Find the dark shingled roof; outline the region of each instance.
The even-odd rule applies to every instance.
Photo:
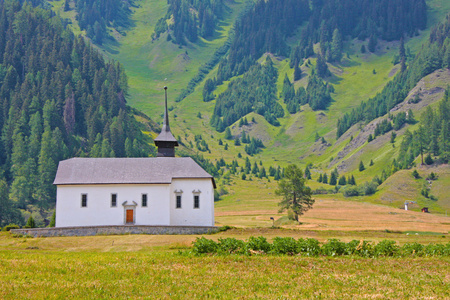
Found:
[[[173,142],[177,147],[178,145],[178,143],[176,139],[171,132],[169,128],[169,130],[167,130],[165,125],[164,125],[162,130],[158,137],[153,140],[156,142],[162,141]]]
[[[209,174],[190,157],[182,157],[178,158],[170,157],[159,157],[157,158],[74,158],[62,161],[59,164],[55,180],[53,184],[58,185],[100,184],[167,184],[171,183],[173,178],[210,178],[215,188],[214,178]]]

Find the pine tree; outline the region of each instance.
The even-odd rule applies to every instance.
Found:
[[[363,54],[366,53],[366,48],[364,44],[361,46],[360,52]]]
[[[376,36],[372,34],[369,39],[368,46],[368,50],[373,53],[375,52],[377,44],[377,38]]]
[[[365,167],[362,161],[360,161],[359,166],[359,170],[360,172],[365,170]]]
[[[280,212],[289,209],[294,212],[294,217],[298,222],[298,217],[311,208],[314,203],[314,199],[311,198],[312,193],[310,188],[305,185],[306,180],[303,176],[302,171],[297,166],[292,164],[287,167],[285,174],[285,178],[280,181],[278,185],[278,189],[276,191],[277,195],[283,196],[282,200],[279,204],[280,208]]]
[[[395,141],[397,134],[393,131],[392,131],[390,139],[390,143],[394,144],[395,142]]]
[[[32,216],[30,215],[25,226],[25,228],[36,228],[36,225],[34,220]]]
[[[259,169],[256,163],[255,161],[252,169],[252,174],[257,174],[259,171]]]
[[[8,186],[5,180],[1,179],[0,182],[0,227],[1,227],[9,223],[13,222],[13,217],[12,219],[14,209],[11,202],[9,198],[9,195]]]
[[[330,72],[326,63],[325,60],[321,54],[319,54],[317,59],[316,68],[317,75],[322,78],[329,76]]]
[[[342,53],[343,47],[342,37],[340,33],[338,28],[336,28],[333,33],[331,45],[331,57],[332,61],[340,61],[342,57]]]
[[[52,142],[52,135],[50,127],[46,126],[45,130],[42,136],[41,149],[38,160],[39,162],[38,167],[38,171],[40,175],[39,180],[38,187],[36,192],[37,196],[38,205],[44,208],[48,208],[55,199],[55,189],[52,185],[55,176],[56,170],[56,163],[51,156],[52,151],[54,146]]]
[[[240,146],[241,144],[240,140],[238,136],[236,136],[234,141],[234,145],[236,146]]]
[[[56,225],[56,212],[54,211],[53,213],[48,227],[55,227]]]
[[[308,166],[306,166],[305,171],[305,178],[307,179],[311,179],[311,174],[310,170]]]
[[[125,141],[125,149],[126,157],[136,157],[135,152],[133,148],[133,143],[128,136]]]
[[[342,175],[339,179],[339,180],[338,184],[342,186],[346,185],[347,183],[346,179],[344,175]]]
[[[332,185],[336,185],[337,183],[337,176],[335,172],[331,172],[329,184]]]
[[[266,171],[264,167],[263,166],[260,170],[260,178],[267,178],[267,176]]]
[[[294,66],[294,81],[300,80],[302,76],[302,72],[299,66],[299,65],[298,61],[295,61]]]
[[[230,140],[232,139],[232,136],[231,131],[229,127],[228,126],[225,130],[225,139]]]

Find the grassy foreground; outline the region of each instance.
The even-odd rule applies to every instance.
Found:
[[[185,253],[197,236],[157,236],[135,235],[81,237],[31,238],[14,238],[4,232],[0,236],[0,299],[111,299],[201,299],[205,298],[222,299],[312,299],[338,299],[355,298],[404,299],[408,298],[445,299],[450,297],[450,257],[419,258],[401,258],[317,257],[264,255],[248,256],[231,255],[227,256],[197,256]],[[400,244],[417,241],[424,243],[447,243],[447,235],[425,234],[420,235],[380,231],[360,232],[273,230],[267,229],[235,229],[207,237],[213,239],[233,237],[247,240],[249,236],[264,235],[270,240],[276,236],[315,237],[322,241],[334,237],[349,240],[363,236],[372,240],[388,238],[395,240]]]
[[[101,253],[35,253],[31,251],[8,252],[3,250],[0,254],[0,298],[6,299],[31,298],[36,299],[69,298],[108,299],[142,298],[165,299],[188,299],[211,298],[227,299],[244,298],[280,299],[339,298],[365,298],[402,299],[411,298],[442,299],[450,297],[450,259],[423,258],[407,259],[317,258],[269,256],[242,257],[238,256],[218,257],[207,256],[199,257],[192,256],[188,257],[169,252]]]

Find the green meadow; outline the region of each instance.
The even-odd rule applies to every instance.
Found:
[[[7,232],[0,235],[0,298],[5,299],[181,299],[209,298],[214,299],[294,299],[367,298],[400,299],[415,298],[444,299],[449,297],[450,277],[450,259],[446,257],[365,258],[357,257],[317,257],[266,255],[243,256],[239,255],[215,256],[207,255],[197,256],[190,253],[190,246],[195,236],[156,236],[136,235],[81,237],[37,238],[11,238]],[[274,236],[293,236],[300,234],[290,230],[261,230],[233,230],[206,237],[215,239],[229,237],[246,238],[250,235],[263,234],[270,238]],[[431,242],[447,240],[433,234],[421,235],[423,241]],[[370,234],[372,239],[381,238],[389,234],[380,232]],[[351,232],[341,238],[346,239],[361,235],[360,232]],[[319,233],[319,239],[324,239],[334,233]],[[412,234],[408,241],[418,240]],[[401,234],[390,234],[395,238]]]

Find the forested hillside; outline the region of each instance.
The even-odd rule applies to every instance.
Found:
[[[450,68],[450,16],[447,16],[446,21],[433,29],[428,42],[417,55],[407,68],[405,64],[406,59],[405,49],[401,47],[399,56],[402,63],[401,73],[396,76],[394,80],[388,83],[381,93],[365,102],[361,103],[361,105],[350,113],[346,113],[343,118],[338,120],[337,127],[337,137],[341,136],[344,132],[354,124],[360,121],[364,121],[368,122],[380,116],[384,115],[396,105],[404,100],[408,93],[420,79],[438,69],[443,68]]]
[[[161,34],[169,30],[173,33],[174,42],[181,45],[186,45],[186,39],[191,42],[196,42],[199,36],[206,38],[211,37],[215,33],[218,22],[220,21],[223,15],[224,7],[224,0],[168,0],[169,8],[165,16],[158,20],[154,33],[152,34],[153,38],[159,38]],[[172,24],[168,25],[168,20],[173,18]],[[172,35],[168,35],[168,40],[172,39]]]
[[[74,1],[77,18],[80,29],[86,30],[86,35],[96,43],[102,45],[104,38],[111,38],[108,31],[107,26],[112,27],[119,31],[122,31],[131,24],[130,23],[129,17],[131,13],[130,7],[133,3],[133,1],[110,0],[79,0]],[[64,9],[66,11],[70,10],[70,0],[65,0]]]
[[[54,207],[55,201],[55,187],[52,185],[58,162],[63,159],[75,156],[105,157],[148,156],[150,152],[147,140],[141,132],[140,125],[129,112],[126,106],[127,78],[124,69],[118,62],[107,61],[81,37],[76,37],[69,31],[65,29],[61,19],[48,10],[34,8],[25,2],[22,6],[18,1],[5,1],[0,4],[0,188],[0,224],[12,222],[22,224],[24,221],[17,209],[39,212]],[[42,222],[41,214],[37,214],[38,220]]]
[[[288,0],[284,1],[257,1],[254,7],[239,19],[234,26],[235,33],[230,48],[228,56],[221,61],[215,79],[206,81],[203,94],[205,101],[213,100],[212,93],[215,87],[235,76],[245,73],[263,53],[269,52],[278,56],[290,56],[290,66],[294,68],[294,81],[301,79],[301,71],[299,67],[304,59],[314,55],[313,44],[320,42],[317,63],[306,90],[302,87],[292,92],[287,79],[283,88],[283,97],[290,113],[297,113],[301,105],[308,103],[314,111],[326,109],[331,100],[330,92],[334,91],[333,86],[324,84],[320,78],[325,78],[331,74],[325,62],[339,62],[343,55],[343,39],[359,38],[363,40],[370,35],[369,51],[374,52],[377,37],[387,40],[399,39],[405,35],[412,35],[420,29],[424,29],[426,25],[426,6],[424,0],[418,0],[411,3],[400,1],[368,1],[361,5],[352,0],[342,1],[329,0],[316,2],[310,7],[308,2]],[[238,113],[234,107],[235,97],[228,97],[228,92],[218,97],[211,124],[220,131],[254,109],[246,109],[246,102],[254,102],[253,98],[242,95],[237,102],[242,102]],[[307,19],[307,27],[303,29],[298,44],[290,49],[287,45],[287,39]],[[257,113],[263,115],[270,124],[277,125],[276,118],[283,117],[283,113],[275,113],[259,106]],[[269,90],[264,81],[249,88],[258,90],[259,98],[264,98]]]

